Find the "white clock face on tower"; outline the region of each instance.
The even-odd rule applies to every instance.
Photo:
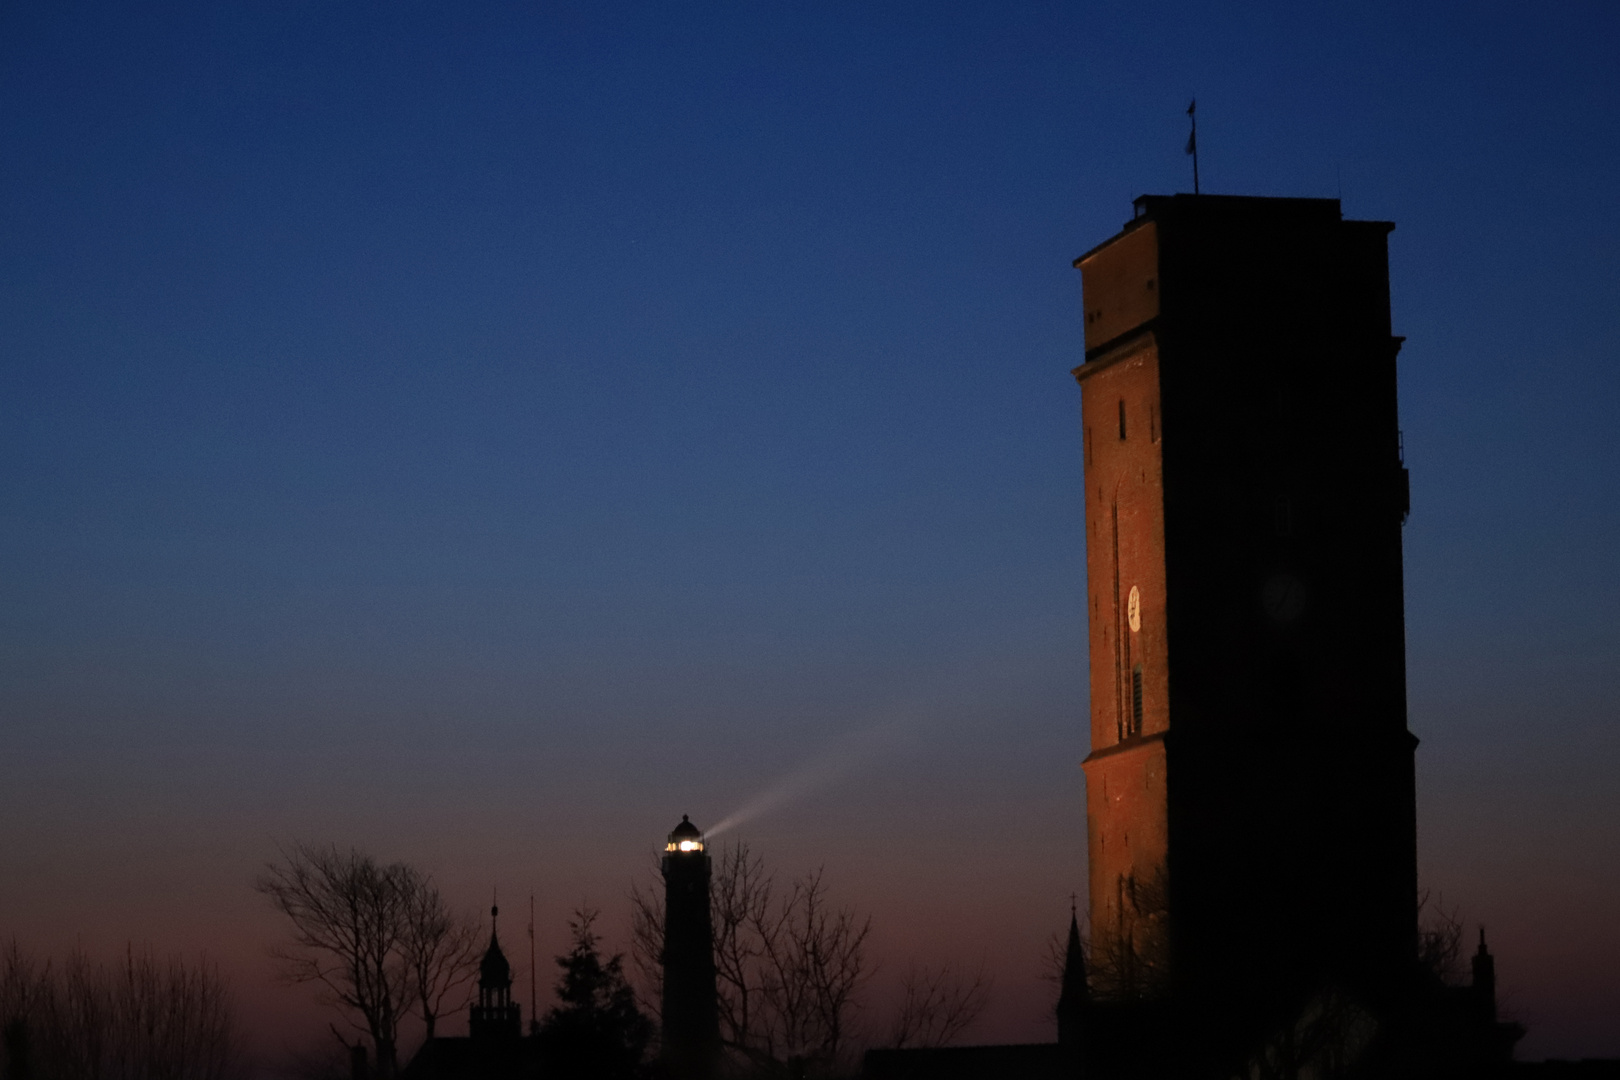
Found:
[[[1127,614],[1129,627],[1132,632],[1139,632],[1141,624],[1141,600],[1138,586],[1132,586],[1128,599]]]

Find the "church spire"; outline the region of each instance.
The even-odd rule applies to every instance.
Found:
[[[1076,903],[1071,899],[1071,919],[1067,940],[1061,982],[1061,989],[1057,1010],[1060,1044],[1075,1045],[1081,1041],[1084,1012],[1088,1003],[1089,994],[1087,985],[1084,950],[1079,930]]]

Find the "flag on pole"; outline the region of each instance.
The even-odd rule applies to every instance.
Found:
[[[1191,131],[1184,152],[1192,157],[1194,188],[1194,194],[1198,194],[1200,189],[1199,180],[1197,143],[1196,138],[1196,99],[1194,98],[1189,105],[1187,113],[1191,122]]]

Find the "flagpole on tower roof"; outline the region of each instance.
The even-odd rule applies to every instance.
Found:
[[[1193,158],[1194,189],[1194,195],[1199,194],[1198,152],[1196,137],[1196,99],[1193,98],[1187,110],[1187,114],[1191,120],[1192,126],[1190,136],[1184,151]]]

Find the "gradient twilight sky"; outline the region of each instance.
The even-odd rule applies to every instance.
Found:
[[[1074,256],[1119,230],[1136,194],[1189,189],[1185,106],[1197,94],[1206,192],[1333,197],[1354,217],[1392,219],[1392,285],[1413,511],[1406,533],[1411,725],[1418,736],[1423,880],[1491,933],[1509,1011],[1531,1025],[1525,1056],[1620,1053],[1620,63],[1620,11],[1613,4],[513,3],[62,3],[0,10],[0,928],[45,951],[141,943],[220,956],[270,1050],[321,1026],[303,991],[274,986],[264,949],[280,930],[248,883],[279,840],[331,840],[418,862],[469,907],[538,893],[542,952],[558,950],[565,910],[589,899],[622,925],[625,891],[682,812],[711,825],[797,772],[790,798],[734,829],[786,871],[823,864],[836,892],[873,913],[887,979],[915,960],[987,961],[998,981],[981,1039],[1048,1038],[1039,959],[1083,882],[1084,566],[1078,411],[1082,327]]]

